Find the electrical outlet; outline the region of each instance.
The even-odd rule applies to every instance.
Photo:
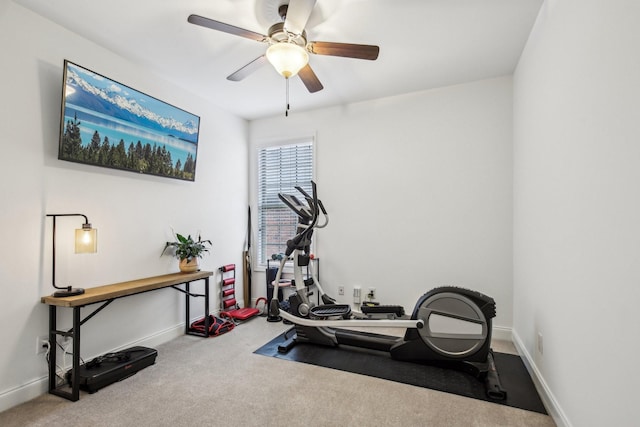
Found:
[[[376,296],[376,289],[377,288],[369,287],[367,297],[371,300],[375,300]]]
[[[354,302],[355,304],[359,304],[361,301],[361,290],[360,286],[354,286],[353,293]]]
[[[48,336],[38,336],[36,340],[36,355],[42,354],[46,352],[48,347]]]
[[[338,295],[343,296],[345,291],[345,290],[344,286],[339,286],[338,289]]]
[[[537,347],[540,354],[543,354],[543,337],[542,333],[538,333],[537,340]]]

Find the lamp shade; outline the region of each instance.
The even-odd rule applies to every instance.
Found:
[[[294,76],[304,67],[306,66],[309,60],[309,56],[306,50],[300,46],[289,42],[281,42],[271,45],[266,52],[266,56],[270,63],[273,65],[277,72],[287,78]]]
[[[93,253],[97,252],[97,229],[92,228],[90,224],[83,224],[82,229],[75,229],[75,253]]]

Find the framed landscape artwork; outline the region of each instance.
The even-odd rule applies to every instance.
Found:
[[[58,158],[62,160],[190,181],[194,181],[195,177],[200,117],[131,88],[66,60],[64,60],[64,71],[61,122]]]

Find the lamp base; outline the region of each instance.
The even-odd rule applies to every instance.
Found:
[[[53,293],[53,297],[66,297],[79,295],[84,294],[85,290],[82,288],[76,288],[68,287],[68,288],[61,290],[59,290]]]

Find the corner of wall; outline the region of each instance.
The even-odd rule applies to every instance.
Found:
[[[547,411],[558,427],[572,427],[572,425],[566,416],[559,403],[549,387],[537,366],[533,358],[526,348],[523,342],[516,331],[512,329],[512,340],[526,368],[530,375]]]

